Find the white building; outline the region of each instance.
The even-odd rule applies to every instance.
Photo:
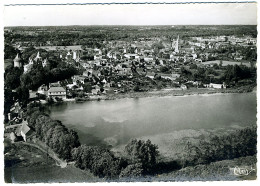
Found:
[[[48,91],[48,96],[49,98],[53,98],[58,97],[64,99],[66,98],[66,90],[62,87],[51,87]]]

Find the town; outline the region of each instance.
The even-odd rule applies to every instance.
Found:
[[[85,45],[63,46],[53,46],[53,44],[57,44],[57,40],[42,42],[29,42],[23,35],[30,37],[41,35],[45,30],[41,28],[33,29],[28,28],[28,30],[7,28],[5,30],[6,40],[5,67],[6,71],[5,76],[5,89],[11,89],[12,92],[16,92],[18,87],[22,87],[29,93],[23,93],[24,95],[28,94],[28,99],[40,99],[50,102],[74,99],[78,101],[82,101],[104,95],[109,95],[122,94],[132,92],[144,92],[165,89],[186,90],[192,88],[203,89],[225,89],[237,85],[254,84],[256,79],[256,38],[250,35],[246,35],[239,37],[235,35],[207,36],[194,36],[190,37],[185,35],[168,38],[164,36],[160,37],[135,38],[131,42],[125,39],[111,40],[102,39],[102,43],[97,43],[91,48]],[[115,27],[116,32],[122,32],[125,28]],[[152,27],[141,27],[140,30],[148,30],[154,28]],[[19,36],[24,38],[12,39],[10,38]],[[5,110],[5,113],[9,113],[9,120],[11,119],[10,112]],[[21,100],[25,96],[17,96]],[[231,73],[237,70],[238,74]],[[76,27],[72,32],[77,32]],[[21,88],[18,91],[21,95]],[[232,69],[236,65],[237,69]],[[101,27],[99,32],[102,32]],[[15,73],[17,76],[13,77]]]
[[[128,97],[145,97],[151,95],[178,95],[225,93],[234,93],[251,92],[256,86],[256,63],[257,57],[256,50],[256,26],[135,26],[70,26],[66,27],[6,27],[4,31],[5,37],[5,43],[4,66],[5,70],[4,95],[5,136],[13,142],[20,141],[42,144],[44,132],[37,128],[36,118],[40,115],[34,115],[35,108],[42,112],[42,105],[57,105],[72,101],[77,103],[98,100],[114,99]],[[76,134],[64,128],[63,132],[73,143],[66,153],[53,149],[63,159],[69,159],[73,148],[79,146],[78,138]],[[44,115],[43,120],[55,122]],[[54,124],[61,126],[58,122]],[[44,149],[44,145],[39,146]]]

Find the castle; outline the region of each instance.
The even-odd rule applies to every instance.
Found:
[[[35,62],[37,62],[41,63],[43,67],[47,66],[49,62],[46,57],[44,60],[40,55],[40,54],[39,50],[35,58],[33,60],[30,56],[29,61],[30,62],[26,65],[24,65],[24,73],[28,72],[28,70],[29,72],[31,68]]]

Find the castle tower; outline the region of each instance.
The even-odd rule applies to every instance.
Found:
[[[34,60],[36,61],[41,59],[39,51],[38,52]]]
[[[49,65],[49,60],[48,62],[47,58],[43,60],[42,65],[44,67],[48,65]]]
[[[31,65],[35,64],[34,63],[32,59],[33,58],[29,58],[29,64]]]
[[[77,58],[77,52],[75,51],[73,51],[73,59],[76,60]]]
[[[14,61],[14,67],[18,67],[18,68],[22,67],[21,59],[19,55],[18,53],[13,61]]]

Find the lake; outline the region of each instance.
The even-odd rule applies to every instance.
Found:
[[[51,106],[51,117],[60,121],[69,128],[78,132],[81,143],[92,145],[106,145],[108,141],[112,141],[114,145],[121,145],[127,143],[130,139],[145,136],[151,136],[161,134],[165,134],[180,130],[193,129],[208,129],[238,127],[245,127],[256,123],[257,104],[256,103],[256,93],[244,93],[242,94],[220,94],[204,95],[182,96],[155,97],[139,98],[130,98],[114,100],[96,101],[91,101],[83,103],[74,103],[70,102],[57,106]]]

